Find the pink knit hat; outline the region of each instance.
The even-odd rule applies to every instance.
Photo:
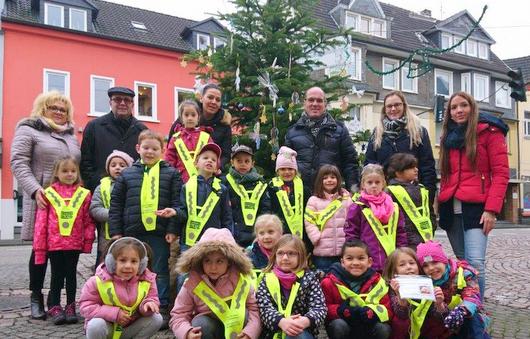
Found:
[[[226,228],[208,228],[203,234],[201,238],[199,239],[198,243],[202,243],[214,241],[220,241],[225,242],[229,244],[238,246],[231,232]]]
[[[282,146],[279,150],[276,161],[276,171],[281,168],[290,168],[295,170],[298,171],[298,168],[296,160],[297,152],[288,147],[284,146]]]
[[[439,242],[431,241],[431,240],[424,243],[420,243],[417,247],[417,256],[419,263],[423,266],[424,262],[440,262],[446,264],[448,263],[448,259],[446,255],[443,250],[442,246]]]
[[[125,161],[127,165],[127,167],[130,167],[134,161],[133,158],[126,153],[122,151],[117,150],[113,150],[113,152],[107,157],[105,165],[105,169],[107,173],[109,172],[109,168],[108,168],[110,163],[113,158],[118,157]]]

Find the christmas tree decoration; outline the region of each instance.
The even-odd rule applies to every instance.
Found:
[[[241,81],[240,74],[240,64],[238,61],[238,64],[235,75],[235,86],[236,92],[239,92],[240,90],[240,85]]]
[[[341,98],[341,102],[340,107],[342,112],[346,112],[348,110],[349,104],[349,98],[348,96],[344,96]]]
[[[361,98],[364,94],[365,90],[357,90],[356,86],[354,84],[350,90],[350,93],[354,94],[359,98]]]
[[[242,110],[244,106],[244,104],[240,102],[240,104],[239,102],[237,106],[239,110]]]
[[[295,92],[292,93],[291,97],[291,101],[293,105],[298,105],[300,102],[300,97],[299,93],[295,91]]]
[[[183,67],[183,68],[187,67],[188,63],[186,60],[182,59],[182,61],[180,63],[181,67]]]
[[[271,106],[276,107],[276,102],[278,98],[278,88],[272,83],[268,72],[264,72],[264,73],[258,76],[258,80],[261,86],[269,90],[269,97],[271,101],[272,99],[273,105]],[[274,61],[273,66],[275,63]]]
[[[259,119],[262,124],[263,124],[267,123],[268,119],[267,121],[266,108],[266,106],[265,105],[261,105],[262,109],[261,107],[261,114]]]
[[[277,111],[279,115],[283,115],[285,112],[285,108],[283,106],[279,106],[281,107],[278,107]]]

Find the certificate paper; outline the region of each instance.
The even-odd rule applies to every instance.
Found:
[[[395,278],[399,284],[399,294],[402,299],[418,299],[435,300],[434,293],[434,289],[433,284],[431,278],[425,276],[413,275],[399,275],[395,277]]]

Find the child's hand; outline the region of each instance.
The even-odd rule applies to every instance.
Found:
[[[202,336],[201,327],[193,327],[193,328],[189,330],[186,336],[186,339],[200,339]]]
[[[35,191],[35,199],[38,206],[38,208],[44,209],[47,205],[47,202],[45,198],[44,191],[45,190],[41,188]]]
[[[300,314],[296,314],[291,317],[293,319],[300,325],[303,326],[304,329],[309,327],[311,323],[308,317],[299,315]]]
[[[175,216],[176,214],[176,213],[175,209],[171,208],[168,207],[161,210],[157,210],[155,213],[157,216],[165,218],[169,218]]]
[[[247,334],[243,333],[239,333],[236,338],[239,339],[250,339],[250,338]]]
[[[111,240],[116,240],[122,237],[122,235],[121,234],[117,234],[118,235],[114,235],[112,238],[111,236]]]
[[[166,242],[171,244],[172,243],[176,240],[176,236],[175,234],[167,233],[165,236],[165,238]]]
[[[392,289],[396,294],[399,298],[399,282],[395,279],[391,279],[389,284]]]
[[[130,323],[131,319],[131,317],[128,312],[125,311],[120,309],[118,315],[117,319],[117,323],[123,327],[125,327]]]
[[[292,317],[280,319],[279,326],[283,332],[290,336],[296,336],[302,333],[304,329],[302,325],[298,323],[298,321],[291,316]]]
[[[148,312],[150,311],[154,313],[159,313],[159,307],[155,302],[151,301],[144,303],[144,312]]]
[[[434,288],[435,304],[439,306],[444,304],[444,296],[443,291],[440,287],[436,287]]]

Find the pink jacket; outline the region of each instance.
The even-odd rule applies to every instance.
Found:
[[[35,264],[42,264],[46,262],[46,254],[48,251],[71,250],[79,250],[85,253],[91,253],[92,246],[95,236],[95,225],[93,220],[89,213],[89,209],[91,200],[90,192],[83,202],[73,226],[70,236],[61,236],[59,231],[58,218],[54,209],[50,203],[43,209],[38,209],[36,214],[33,247],[35,251]],[[79,185],[66,185],[56,182],[51,185],[59,194],[62,198],[70,198]]]
[[[310,222],[306,218],[304,222],[307,235],[314,245],[313,254],[316,256],[323,256],[327,257],[336,256],[340,256],[341,248],[345,241],[345,235],[344,228],[348,211],[352,202],[349,192],[343,189],[340,193],[343,199],[342,206],[326,223],[322,231],[315,225]],[[338,198],[338,194],[331,195],[324,192],[326,199],[319,198],[316,196],[311,196],[307,203],[306,208],[318,213],[323,210],[334,200]]]
[[[205,274],[201,274],[196,271],[191,271],[189,276],[180,291],[175,301],[174,307],[171,312],[171,319],[169,324],[173,332],[178,339],[185,339],[188,332],[192,327],[191,322],[195,316],[207,314],[213,315],[207,305],[197,296],[193,292],[194,288],[203,280],[221,297],[228,297],[233,294],[239,279],[239,271],[234,268],[230,268],[226,274],[219,278],[216,286],[213,286]],[[258,337],[261,331],[261,323],[254,289],[251,287],[246,303],[246,309],[248,313],[246,326],[244,326],[242,333],[244,333],[253,339]]]
[[[111,280],[113,281],[116,294],[121,303],[126,306],[132,306],[135,302],[137,297],[138,281],[146,281],[150,282],[150,288],[146,297],[140,304],[136,314],[140,316],[150,316],[152,312],[144,312],[143,308],[146,302],[153,301],[159,306],[159,302],[156,281],[156,274],[146,269],[142,275],[133,277],[129,280],[123,280],[109,273],[103,263],[96,270],[96,274],[87,280],[82,289],[79,303],[80,313],[85,319],[85,325],[90,320],[94,318],[101,318],[112,323],[116,322],[120,308],[116,306],[105,305],[101,299],[97,287],[96,277],[99,277],[103,282]]]

